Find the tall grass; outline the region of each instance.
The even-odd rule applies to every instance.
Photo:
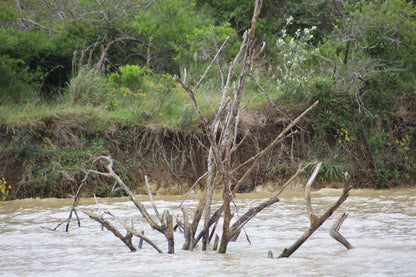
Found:
[[[68,84],[68,90],[71,97],[71,105],[80,104],[86,104],[97,105],[102,103],[103,99],[108,92],[109,91],[107,79],[100,74],[95,68],[87,66],[82,66],[77,74]]]

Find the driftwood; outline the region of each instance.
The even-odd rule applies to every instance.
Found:
[[[74,198],[74,201],[67,219],[51,230],[56,230],[61,225],[66,222],[66,231],[68,231],[70,222],[74,213],[77,218],[78,226],[80,226],[80,221],[76,209],[79,203],[81,190],[86,181],[91,174],[97,174],[115,179],[116,183],[112,190],[116,189],[116,186],[124,191],[135,205],[146,221],[151,227],[164,235],[168,242],[168,253],[170,254],[174,253],[173,224],[172,217],[166,209],[162,217],[160,215],[154,202],[148,181],[147,176],[145,177],[145,181],[148,187],[148,190],[152,205],[155,211],[156,215],[160,222],[160,225],[156,223],[154,219],[149,214],[143,205],[129,188],[113,170],[113,161],[111,157],[107,156],[101,156],[96,159],[93,162],[90,170],[88,170],[86,175],[82,181]],[[88,216],[98,222],[118,237],[133,251],[134,246],[127,240],[132,238],[122,236],[117,229],[102,217],[89,212],[84,211]],[[150,240],[140,233],[135,231],[122,222],[120,221],[130,234],[141,238],[150,244],[159,252],[161,252],[159,248],[152,242]],[[94,166],[100,161],[106,161],[107,163],[105,166],[107,172],[104,172],[93,170]]]
[[[349,195],[349,191],[351,190],[350,179],[350,175],[346,171],[344,177],[344,187],[343,192],[338,201],[333,204],[321,217],[317,217],[313,210],[311,205],[310,188],[320,169],[322,163],[318,163],[315,168],[313,173],[305,186],[305,192],[306,206],[308,214],[310,221],[310,227],[304,233],[293,245],[288,248],[284,249],[278,258],[288,257],[294,253],[317,229],[332,215],[334,211],[340,207],[342,203],[346,200]]]
[[[339,242],[348,249],[352,249],[353,247],[348,241],[347,239],[340,234],[339,230],[341,226],[345,220],[347,218],[348,214],[347,212],[344,212],[342,216],[336,221],[330,229],[329,232],[330,236],[332,237]]]

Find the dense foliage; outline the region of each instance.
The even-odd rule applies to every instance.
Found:
[[[225,65],[231,61],[239,48],[244,31],[249,27],[254,1],[218,0],[132,0],[126,1],[104,0],[92,1],[88,0],[54,1],[27,0],[23,1],[1,1],[0,6],[0,106],[3,111],[0,118],[3,128],[31,122],[16,123],[22,111],[11,107],[30,105],[29,120],[37,106],[44,112],[39,117],[49,116],[56,105],[75,107],[94,107],[108,114],[117,113],[143,125],[149,123],[166,125],[184,130],[189,129],[196,119],[186,95],[174,80],[175,74],[191,84],[197,82],[219,47],[226,42],[223,54],[217,65],[213,67],[200,87],[199,99],[206,99],[205,110],[209,111],[213,101],[212,91],[222,86],[221,78]],[[324,161],[323,170],[327,179],[339,179],[345,169],[354,171],[361,186],[386,187],[414,182],[416,178],[416,41],[416,9],[414,1],[399,0],[379,1],[350,1],[275,0],[266,1],[259,20],[258,41],[265,40],[267,45],[264,57],[254,66],[247,88],[247,105],[250,110],[261,110],[268,102],[266,95],[277,105],[279,111],[289,115],[299,112],[306,104],[318,99],[321,104],[313,113],[308,128],[299,133],[299,137],[308,138],[312,147],[304,153],[298,153],[298,161],[318,158]],[[25,135],[0,148],[3,159],[8,148],[19,156]],[[279,170],[267,174],[280,174]]]

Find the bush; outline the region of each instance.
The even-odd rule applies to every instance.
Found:
[[[415,113],[409,102],[414,91],[415,70],[413,61],[415,57],[414,50],[410,50],[415,44],[416,21],[413,16],[416,10],[411,3],[401,0],[372,2],[360,1],[353,5],[346,2],[345,10],[346,16],[340,19],[331,36],[318,45],[312,45],[307,33],[299,29],[294,37],[288,36],[284,30],[274,49],[276,53],[275,60],[277,71],[273,67],[270,72],[277,82],[277,88],[281,93],[286,102],[307,103],[314,100],[320,100],[319,108],[310,113],[313,126],[313,142],[316,156],[327,161],[322,168],[328,178],[339,176],[348,163],[354,163],[357,176],[369,178],[375,187],[384,188],[408,182],[416,177],[414,167],[415,154],[413,150],[416,126],[411,118]],[[351,42],[344,42],[347,36]],[[350,30],[360,30],[355,33]]]
[[[118,68],[118,72],[114,73],[111,73],[108,77],[109,82],[110,86],[115,87],[123,87],[127,88],[132,91],[136,91],[144,86],[145,81],[147,77],[151,72],[146,67],[137,65],[125,65],[127,66],[122,66]]]
[[[276,69],[274,69],[277,86],[278,91],[286,96],[300,95],[305,96],[309,93],[307,86],[311,82],[314,75],[314,68],[308,64],[308,60],[312,59],[313,47],[308,43],[314,38],[313,34],[317,27],[313,27],[310,29],[298,29],[294,37],[287,34],[286,29],[283,29],[281,37],[277,39],[274,50],[276,53]],[[287,27],[291,24],[293,18],[289,18],[287,21]]]
[[[155,120],[164,122],[165,124],[175,122],[180,123],[180,121],[189,123],[192,115],[189,111],[182,113],[189,104],[189,99],[185,92],[178,85],[172,76],[168,74],[161,74],[153,73],[145,67],[141,67],[137,65],[127,65],[119,68],[119,73],[113,73],[108,77],[111,88],[111,92],[107,94],[107,109],[112,110],[121,109],[127,109],[136,116],[138,120]]]

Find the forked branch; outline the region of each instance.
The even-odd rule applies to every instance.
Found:
[[[344,187],[343,192],[338,201],[333,204],[322,216],[318,218],[313,212],[312,210],[308,208],[308,213],[311,212],[310,218],[311,222],[310,226],[298,240],[290,247],[283,250],[279,257],[280,258],[284,257],[288,257],[294,253],[314,232],[331,216],[334,211],[340,207],[342,203],[346,200],[349,195],[349,191],[351,190],[350,179],[350,175],[345,171],[344,180]],[[309,181],[312,185],[313,180],[311,180],[312,176]]]
[[[311,202],[311,197],[310,192],[311,186],[316,178],[322,164],[322,162],[318,162],[320,163],[316,164],[315,168],[312,174],[308,180],[305,186],[305,192],[306,208],[310,221],[312,227],[316,222],[318,218],[317,217],[313,210]]]
[[[88,211],[83,210],[83,212],[91,218],[99,223],[104,227],[111,232],[117,237],[132,251],[136,251],[136,248],[133,246],[132,241],[132,236],[136,236],[142,239],[152,246],[154,249],[160,253],[164,252],[153,242],[143,234],[134,230],[134,229],[130,227],[125,223],[117,217],[115,217],[123,226],[127,231],[127,235],[125,236],[122,235],[111,222],[96,214]]]

